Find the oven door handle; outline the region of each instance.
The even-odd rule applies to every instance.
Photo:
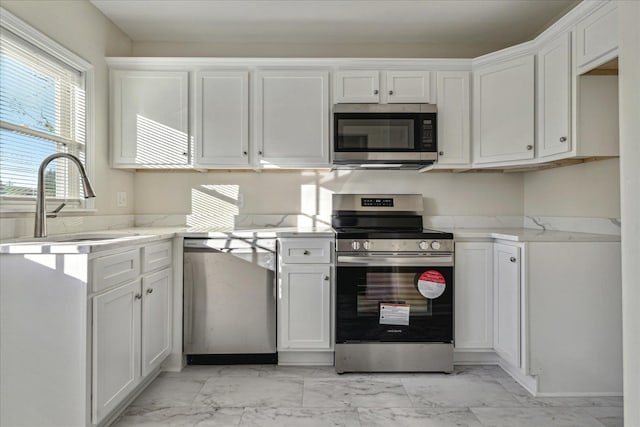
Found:
[[[361,256],[349,256],[339,255],[337,258],[337,266],[344,266],[422,266],[427,267],[450,266],[454,266],[454,259],[452,254],[447,255],[429,256],[383,256],[379,255]]]

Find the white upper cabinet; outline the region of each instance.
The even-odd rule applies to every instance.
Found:
[[[618,24],[617,7],[616,2],[605,2],[602,7],[599,8],[576,25],[577,43],[576,62],[578,74],[584,73],[616,57],[618,49]]]
[[[429,103],[433,102],[431,94],[431,73],[427,71],[417,71],[395,70],[388,71],[366,70],[349,70],[345,71],[336,71],[335,78],[334,103]]]
[[[363,70],[361,71],[338,71],[335,75],[335,103],[376,103],[380,102],[379,71],[371,71]]]
[[[196,89],[195,94],[195,119],[194,134],[196,142],[195,167],[212,167],[245,166],[249,165],[249,142],[248,138],[249,120],[249,110],[248,71],[204,71],[195,74]]]
[[[470,73],[465,71],[455,71],[453,72],[437,72],[437,79],[438,136],[438,161],[436,166],[454,167],[459,166],[470,166]]]
[[[329,163],[329,71],[285,70],[283,71],[258,71],[256,75],[254,148],[255,164],[262,168],[307,166],[328,167]]]
[[[571,80],[572,73],[571,60],[571,34],[567,32],[544,46],[538,53],[538,131],[537,136],[538,142],[537,153],[539,157],[554,155],[571,151],[572,147],[571,116],[571,91],[572,87]]]
[[[511,162],[532,159],[534,155],[534,128],[535,84],[534,55],[527,55],[518,58],[480,68],[474,72],[473,132],[474,138],[474,163],[478,164]]]
[[[428,103],[432,102],[431,98],[430,79],[430,72],[426,71],[387,71],[386,74],[387,89],[386,94],[388,103]]]
[[[111,87],[112,161],[113,167],[183,167],[189,164],[189,74],[185,71],[144,71],[116,70],[112,72]]]

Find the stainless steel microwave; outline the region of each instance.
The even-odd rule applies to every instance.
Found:
[[[333,111],[334,124],[333,159],[333,167],[339,169],[362,169],[373,168],[396,169],[419,169],[430,165],[437,160],[437,110],[434,104],[335,104]]]

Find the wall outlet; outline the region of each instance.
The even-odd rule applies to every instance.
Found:
[[[117,192],[117,199],[116,201],[117,207],[127,207],[127,193],[125,192]]]

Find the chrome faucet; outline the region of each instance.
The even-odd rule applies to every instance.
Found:
[[[66,158],[72,161],[76,165],[79,170],[84,189],[84,198],[91,198],[96,197],[95,193],[82,164],[76,156],[66,153],[55,153],[44,159],[39,168],[38,174],[37,195],[34,232],[34,237],[46,237],[47,233],[46,226],[46,219],[48,215],[46,213],[45,203],[44,174],[46,168],[51,161],[57,158]],[[60,211],[64,205],[64,203],[57,208],[52,212],[56,213]],[[51,215],[54,217],[57,215]]]

